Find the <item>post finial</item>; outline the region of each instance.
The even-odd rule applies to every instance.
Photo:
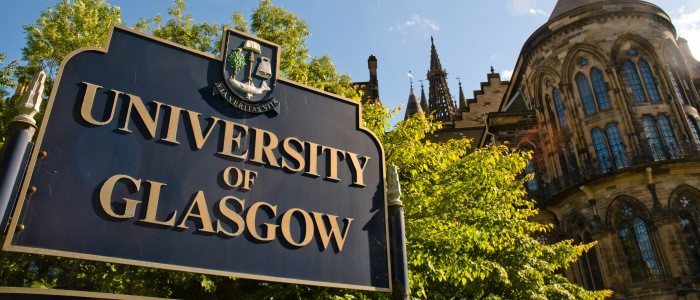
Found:
[[[43,96],[44,84],[46,77],[46,73],[42,70],[35,75],[29,89],[24,93],[18,106],[20,114],[13,119],[12,122],[20,122],[27,123],[35,127],[36,123],[34,116],[39,112]]]
[[[388,188],[388,201],[390,206],[395,205],[403,206],[401,199],[400,201],[401,194],[402,196],[400,185],[398,171],[398,167],[392,164],[388,168],[388,178],[387,182]]]

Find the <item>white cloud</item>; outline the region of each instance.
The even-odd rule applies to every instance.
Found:
[[[547,14],[543,10],[539,9],[530,8],[528,12],[532,15],[542,15],[546,16]]]
[[[500,73],[502,81],[503,80],[510,80],[513,74],[513,70],[505,70]]]
[[[537,0],[508,0],[507,6],[508,12],[511,16],[534,15],[538,15],[547,16],[547,13],[541,9],[537,7]]]
[[[689,47],[695,58],[700,60],[700,8],[694,11],[686,11],[685,7],[682,7],[673,13],[672,20],[677,30],[678,36],[685,38],[688,42]]]
[[[387,29],[390,31],[395,31],[399,32],[405,36],[409,30],[416,31],[425,35],[430,31],[439,31],[440,27],[437,23],[432,20],[424,18],[416,14],[409,19],[399,24],[392,26]]]

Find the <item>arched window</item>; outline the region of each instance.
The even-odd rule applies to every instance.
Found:
[[[596,108],[594,103],[593,96],[587,77],[580,72],[576,77],[576,81],[583,106],[584,112],[586,116],[589,116],[596,113]]]
[[[629,59],[623,63],[623,68],[625,72],[627,80],[632,90],[633,96],[636,103],[642,103],[647,101],[646,96],[643,89],[640,78],[637,72],[635,65]]]
[[[596,251],[594,246],[594,248],[584,252],[578,261],[571,266],[571,270],[574,274],[574,281],[589,290],[600,290],[604,288]],[[568,229],[569,233],[568,234],[573,240],[575,244],[585,243],[584,244],[593,242],[589,229],[584,219],[579,215],[574,215],[569,221]]]
[[[628,166],[627,154],[620,134],[618,126],[614,123],[611,123],[606,126],[606,131],[611,150],[614,160],[616,168],[620,169]]]
[[[656,161],[668,159],[663,148],[663,144],[660,137],[658,130],[653,117],[649,116],[644,116],[642,119],[643,127],[646,134],[649,145],[651,149],[654,160]]]
[[[599,168],[601,173],[605,173],[611,170],[611,165],[612,167],[609,151],[607,147],[606,140],[604,134],[600,128],[594,128],[591,132],[591,134],[598,162]]]
[[[618,214],[617,221],[615,225],[619,236],[622,243],[633,279],[637,281],[646,278],[655,278],[661,276],[661,269],[659,265],[650,239],[646,222],[640,217],[641,213],[639,209],[629,204],[624,204],[614,213]]]
[[[679,158],[680,154],[680,149],[676,138],[671,126],[670,121],[668,117],[664,115],[658,115],[657,120],[663,139],[665,143],[668,154],[673,159]]]
[[[607,88],[604,81],[602,72],[597,68],[593,67],[590,74],[591,76],[591,80],[593,84],[593,88],[596,98],[599,110],[601,111],[611,109],[611,105],[609,100]]]
[[[638,63],[646,88],[650,98],[651,102],[661,102],[661,97],[658,90],[655,79],[653,77],[651,69],[649,65],[645,60],[641,59]]]
[[[562,99],[559,90],[555,88],[553,91],[553,95],[555,102],[555,106],[557,113],[559,121],[559,123],[562,129],[567,127],[567,120],[565,114],[565,112]]]
[[[688,254],[688,258],[693,264],[694,269],[696,273],[700,273],[700,206],[698,202],[699,199],[694,194],[687,191],[678,194],[671,204],[672,212],[676,214],[678,219],[678,222],[686,250]]]
[[[681,105],[682,104],[687,104],[676,79],[676,77],[670,67],[667,67],[667,72],[677,97]]]
[[[601,173],[605,173],[609,171],[613,168],[618,169],[624,168],[629,166],[625,147],[617,124],[615,123],[608,123],[605,128],[605,132],[599,128],[592,129],[591,134],[592,139],[598,162],[599,169]]]
[[[635,102],[640,103],[646,102],[650,100],[652,102],[660,102],[661,98],[651,69],[647,61],[640,59],[636,65],[630,60],[623,62],[623,68],[628,82],[632,91]],[[646,95],[644,90],[644,89],[646,89]],[[641,79],[639,78],[641,73]]]

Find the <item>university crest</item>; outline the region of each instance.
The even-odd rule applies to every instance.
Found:
[[[270,111],[278,112],[279,101],[272,97],[273,92],[276,82],[279,63],[279,46],[269,42],[229,29],[224,32],[224,46],[222,50],[223,62],[223,80],[214,84],[214,94],[220,94],[228,102],[239,110],[250,113],[262,113]]]

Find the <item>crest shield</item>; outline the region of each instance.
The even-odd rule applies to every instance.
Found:
[[[279,102],[272,97],[278,74],[280,46],[231,29],[226,29],[224,33],[224,46],[222,51],[223,63],[223,80],[215,85],[213,93],[220,93],[230,104],[239,109],[251,113],[261,113],[277,109]]]

